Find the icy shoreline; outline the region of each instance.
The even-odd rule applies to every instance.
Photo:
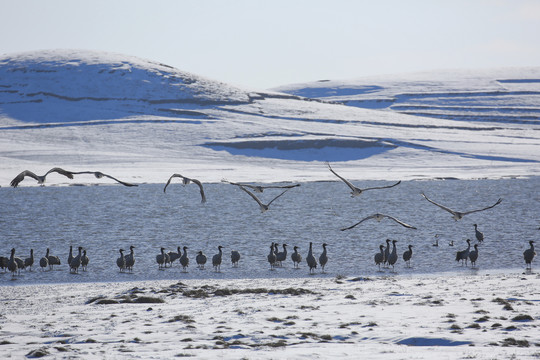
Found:
[[[0,333],[3,353],[9,358],[46,354],[58,358],[170,358],[174,357],[223,358],[330,357],[357,358],[359,353],[370,358],[383,359],[418,358],[422,359],[471,357],[485,359],[537,356],[540,336],[538,310],[540,302],[540,276],[534,272],[478,275],[391,277],[215,280],[202,280],[11,286],[0,286],[3,324]]]

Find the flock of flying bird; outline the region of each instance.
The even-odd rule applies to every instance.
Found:
[[[266,212],[271,204],[292,188],[301,186],[297,184],[278,186],[264,186],[233,182],[223,179],[222,182],[237,186],[249,195],[259,206],[262,213]],[[48,174],[55,172],[73,180],[74,175],[92,174],[99,179],[105,177],[109,178],[125,186],[138,186],[117,179],[111,176],[98,171],[86,171],[74,172],[55,167],[41,176],[26,170],[17,175],[11,182],[11,186],[17,187],[27,176],[37,180],[38,184],[43,185]],[[374,255],[375,264],[379,266],[394,266],[398,258],[396,247],[397,240],[386,239],[386,247],[381,244],[378,252]],[[186,246],[182,252],[179,246],[176,252],[170,252],[166,253],[164,247],[156,257],[156,261],[160,269],[171,265],[177,258],[185,271],[189,264],[189,259]],[[23,260],[15,256],[15,249],[12,249],[10,258],[0,257],[0,267],[9,269],[13,275],[26,267],[31,267],[34,261],[32,249],[29,258]],[[424,193],[420,194],[429,202],[450,213],[453,219],[457,221],[470,214],[490,209],[498,205],[503,201],[501,197],[492,205],[469,211],[457,211],[431,200]],[[86,250],[79,246],[77,256],[72,256],[72,246],[67,260],[71,271],[76,273],[81,266],[84,272],[89,261]],[[287,244],[283,244],[283,251],[278,251],[278,244],[272,242],[267,259],[272,269],[283,264],[287,257]],[[351,197],[356,197],[366,191],[393,188],[402,182],[400,181],[388,186],[372,187],[362,189],[355,186],[349,181],[335,172],[327,161],[328,169],[351,189]],[[389,215],[376,213],[362,219],[353,225],[340,229],[342,231],[350,230],[366,221],[373,219],[379,222],[387,218],[408,229],[417,228]],[[117,265],[121,271],[132,271],[135,260],[134,253],[134,246],[130,246],[130,253],[125,256],[123,248],[119,250],[120,256],[117,260]],[[456,261],[461,261],[467,264],[468,259],[474,267],[478,256],[478,245],[474,244],[474,250],[470,250],[471,244],[467,238],[468,247],[464,250],[458,251],[456,255]],[[206,198],[202,183],[198,180],[175,173],[168,180],[163,190],[165,192],[173,178],[181,178],[183,186],[193,183],[199,187],[201,198],[201,203],[206,203]],[[284,190],[267,203],[263,203],[254,193],[261,193],[268,188],[278,188]],[[58,257],[50,255],[48,248],[46,255],[40,259],[40,265],[42,269],[60,264]],[[527,268],[531,268],[531,263],[536,254],[534,248],[534,241],[529,241],[530,247],[523,253]],[[306,261],[311,274],[318,265],[312,249],[312,242],[306,257]],[[216,271],[220,271],[222,256],[222,246],[218,246],[218,253],[212,257],[212,264]],[[301,262],[303,257],[298,252],[298,247],[294,245],[294,251],[290,256],[296,269]],[[326,247],[329,245],[323,243],[323,252],[318,259],[323,272],[328,259]],[[203,252],[199,251],[196,257],[197,267],[203,270],[207,259]],[[408,250],[403,253],[403,259],[408,267],[413,254],[412,245],[408,245]],[[237,266],[241,256],[238,251],[232,250],[231,255],[232,266]],[[476,237],[479,242],[483,242],[483,235],[474,223]],[[438,241],[432,245],[439,246]],[[392,241],[392,250],[389,249]]]

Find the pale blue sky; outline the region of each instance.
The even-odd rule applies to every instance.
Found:
[[[507,67],[508,66],[540,66],[540,0],[499,0],[407,1],[287,0],[257,1],[197,0],[189,1],[93,0],[83,1],[61,0],[0,0],[0,54],[42,49],[71,48],[111,51],[158,61],[196,74],[248,88],[262,89],[293,83],[329,79],[351,79],[366,76],[438,69]]]

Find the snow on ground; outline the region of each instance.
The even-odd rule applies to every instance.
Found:
[[[540,301],[540,275],[531,273],[510,273],[463,276],[424,276],[402,277],[281,279],[184,281],[180,282],[165,281],[0,287],[1,315],[0,343],[4,358],[37,357],[44,354],[54,358],[127,358],[131,359],[193,357],[205,359],[224,358],[349,358],[368,357],[372,359],[451,359],[462,358],[487,359],[538,358],[540,351],[539,305]]]
[[[310,99],[284,93],[244,90],[187,73],[156,62],[115,54],[84,51],[56,50],[9,55],[0,58],[0,184],[6,187],[15,175],[26,168],[40,174],[57,165],[74,171],[99,170],[132,182],[163,183],[174,172],[183,172],[206,182],[216,182],[224,178],[256,182],[334,180],[323,161],[346,162],[343,175],[351,179],[419,179],[439,177],[475,178],[538,175],[540,159],[538,121],[530,118],[538,115],[538,69],[525,69],[508,74],[500,70],[478,75],[466,73],[432,74],[438,81],[394,79],[391,84],[353,94],[356,98],[373,96],[385,100],[406,97],[409,110],[382,111],[326,102],[320,99],[338,101],[337,97]],[[449,101],[463,98],[475,103],[475,114],[487,108],[497,114],[480,120],[458,118],[448,115],[467,110],[470,105],[450,105]],[[417,116],[417,106],[431,107],[422,113],[438,111],[445,114],[435,117]],[[325,92],[341,89],[332,82],[320,82]],[[46,181],[50,184],[64,184],[64,178],[52,174]],[[392,100],[392,106],[405,106],[403,102]],[[518,121],[512,118],[512,111],[520,112]],[[510,96],[503,89],[516,88]],[[93,182],[78,177],[77,182]],[[36,185],[25,180],[24,186]],[[511,120],[501,121],[502,115]]]
[[[323,161],[340,162],[340,174],[350,179],[492,178],[539,175],[540,155],[538,69],[522,69],[509,75],[505,72],[440,74],[402,79],[394,78],[391,83],[337,86],[324,80],[317,89],[293,94],[239,89],[153,62],[115,54],[57,50],[3,56],[0,60],[0,186],[8,186],[11,179],[25,168],[42,175],[54,165],[75,171],[100,170],[128,182],[163,183],[176,171],[208,183],[222,180],[258,182],[336,180]],[[479,359],[538,358],[539,275],[514,273],[476,276],[382,277],[366,279],[281,279],[128,283],[109,283],[0,287],[0,342],[3,356],[15,358],[45,354],[60,358],[166,358],[188,356],[201,358],[354,357],[367,353],[370,358],[393,359],[474,358]],[[105,179],[78,177],[72,181],[51,173],[46,184],[113,183]],[[36,186],[33,180],[26,180],[19,186]],[[372,108],[348,107],[338,102]],[[164,303],[146,303],[159,297]],[[295,92],[285,87],[277,90]]]

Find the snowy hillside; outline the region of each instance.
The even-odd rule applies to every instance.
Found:
[[[490,77],[507,80],[494,82],[483,75],[463,77],[449,73],[435,82],[411,75],[406,81],[398,78],[374,85],[322,82],[318,88],[279,88],[292,94],[244,90],[181,71],[159,63],[116,54],[70,50],[55,50],[0,56],[0,186],[7,186],[14,176],[26,168],[41,174],[56,165],[75,171],[100,170],[132,182],[163,183],[174,171],[211,183],[223,179],[265,182],[286,181],[335,180],[323,162],[334,162],[341,173],[351,179],[403,180],[442,177],[475,178],[532,175],[539,175],[540,150],[539,124],[531,118],[539,109],[534,82],[528,70],[501,77]],[[472,122],[467,118],[447,115],[471,110],[480,113],[498,108],[496,116]],[[47,184],[66,184],[66,179],[53,174],[47,178]],[[342,105],[333,102],[360,103],[375,110]],[[504,97],[497,95],[503,87],[516,89]],[[451,99],[469,101],[473,106],[451,103]],[[514,113],[519,104],[523,104],[516,122]],[[26,179],[21,186],[32,186],[36,183]],[[436,117],[425,117],[430,112]]]
[[[494,70],[445,71],[374,77],[348,81],[336,81],[324,80],[316,82],[283,86],[274,90],[296,95],[325,100],[363,108],[390,110],[404,114],[462,121],[478,121],[508,123],[540,124],[540,66],[531,68],[510,68]]]

